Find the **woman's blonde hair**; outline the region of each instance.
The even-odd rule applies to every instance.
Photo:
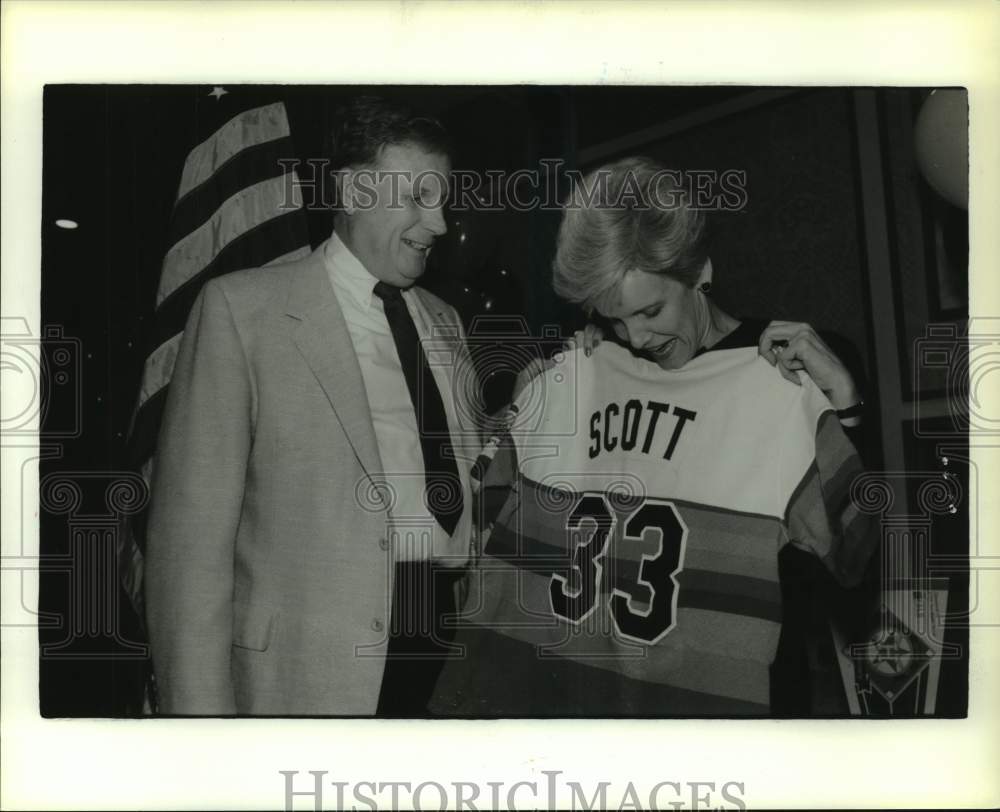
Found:
[[[553,287],[557,295],[572,303],[580,304],[586,312],[602,311],[615,295],[625,274],[633,270],[665,274],[689,286],[695,285],[707,257],[705,242],[706,223],[704,212],[691,207],[683,186],[683,174],[647,157],[629,157],[600,167],[590,172],[576,185],[566,201],[557,239],[557,248],[553,268]]]

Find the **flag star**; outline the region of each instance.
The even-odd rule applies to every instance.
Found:
[[[222,96],[229,93],[223,87],[215,86],[212,90],[208,95],[214,97],[216,101],[220,100]]]

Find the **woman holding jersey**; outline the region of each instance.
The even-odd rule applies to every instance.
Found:
[[[862,398],[852,374],[814,329],[806,323],[736,318],[722,310],[711,296],[713,266],[707,251],[705,213],[686,204],[674,181],[677,175],[651,159],[633,156],[590,172],[568,201],[559,232],[552,285],[559,296],[580,306],[594,319],[576,339],[588,356],[605,332],[666,370],[678,370],[703,353],[752,346],[790,382],[799,386],[799,374],[805,372],[828,398],[843,431],[864,458],[866,445]],[[780,559],[785,615],[772,681],[772,710],[797,714],[808,711],[804,630],[811,586],[821,575],[813,557],[790,544]],[[637,207],[616,206],[628,188],[639,190]],[[596,205],[583,205],[589,197]],[[657,205],[666,201],[680,205]]]

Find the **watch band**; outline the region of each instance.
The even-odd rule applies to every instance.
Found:
[[[862,399],[856,403],[843,409],[835,410],[838,419],[843,420],[862,416],[864,409],[864,401]]]

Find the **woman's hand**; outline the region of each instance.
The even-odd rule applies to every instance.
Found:
[[[576,331],[573,337],[568,340],[565,345],[567,349],[571,349],[575,346],[582,346],[584,350],[585,355],[589,357],[593,351],[601,342],[604,336],[603,330],[600,326],[593,323],[587,323],[585,327],[582,331]]]
[[[601,327],[592,323],[588,323],[583,330],[576,331],[573,336],[567,339],[563,345],[563,350],[567,352],[579,348],[583,348],[585,356],[589,357],[602,340],[604,335]],[[531,381],[538,375],[555,365],[555,360],[551,358],[547,359],[539,358],[530,362],[521,370],[516,379],[511,399],[516,400]]]
[[[783,321],[772,321],[762,333],[758,347],[759,353],[789,381],[800,385],[796,371],[805,371],[819,388],[825,393],[835,409],[845,409],[859,402],[861,396],[849,371],[809,324]]]

